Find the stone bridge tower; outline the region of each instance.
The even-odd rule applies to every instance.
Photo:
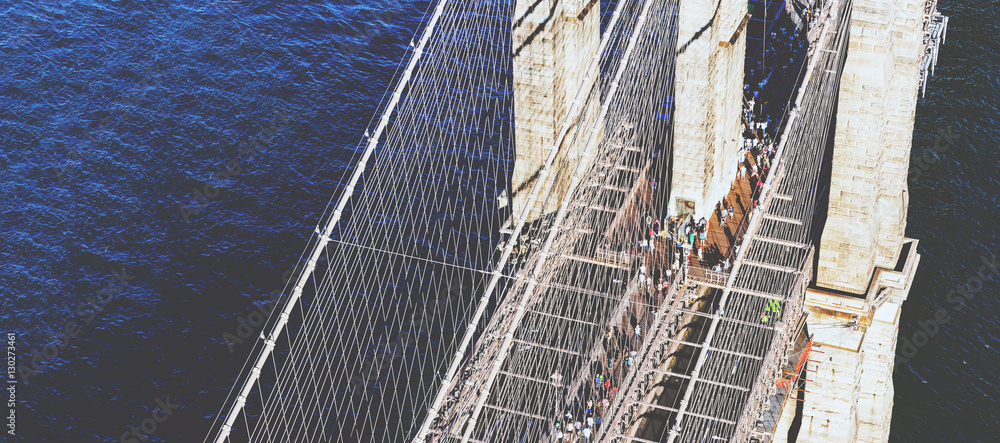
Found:
[[[744,63],[746,43],[745,26],[748,19],[746,0],[679,0],[675,87],[675,107],[670,214],[692,213],[707,217],[713,209],[711,203],[723,199],[736,172],[741,119]],[[508,195],[515,217],[523,207],[551,145],[582,81],[589,61],[596,53],[600,40],[600,2],[596,0],[516,0],[514,9],[513,46],[515,141],[516,159]],[[542,190],[528,217],[529,222],[554,210],[566,189],[584,140],[574,140],[574,127],[559,150]],[[597,101],[584,110],[586,120],[597,116]]]
[[[515,142],[516,157],[509,194],[514,217],[523,209],[545,159],[549,154],[548,149],[557,137],[560,127],[583,80],[585,72],[600,43],[600,0],[515,0],[512,29]],[[572,129],[559,151],[527,219],[531,221],[556,209],[567,188],[580,151],[584,148],[585,140],[576,140]],[[597,104],[595,99],[592,106],[584,111],[591,118],[596,117]]]
[[[696,219],[703,216],[709,218],[714,202],[720,201],[728,192],[737,170],[737,154],[740,143],[744,69],[746,46],[745,24],[748,19],[746,0],[679,0],[679,7],[675,91],[673,159],[669,210],[671,215],[693,213]]]
[[[892,380],[901,306],[909,291],[919,262],[916,240],[904,238],[908,200],[907,176],[921,63],[925,52],[924,29],[935,9],[934,0],[855,0],[851,9],[849,47],[840,85],[827,222],[821,237],[815,287],[807,291],[808,327],[814,335],[814,349],[821,352],[809,363],[809,380],[803,406],[798,442],[887,442],[894,396]]]

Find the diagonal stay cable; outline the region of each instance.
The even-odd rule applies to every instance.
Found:
[[[259,377],[261,369],[274,349],[275,341],[281,334],[292,310],[301,296],[304,285],[310,279],[319,257],[330,240],[330,235],[342,216],[343,210],[353,193],[354,188],[365,168],[367,161],[373,152],[399,100],[428,41],[433,33],[434,28],[443,11],[448,0],[440,0],[434,14],[430,20],[420,41],[378,125],[345,190],[337,207],[323,230],[307,264],[300,275],[285,307],[266,341],[261,353],[246,380],[215,441],[217,443],[224,443],[228,437],[232,426],[246,402],[246,398]]]
[[[535,267],[506,334],[498,355],[494,361],[489,375],[470,418],[462,442],[466,443],[469,439],[484,405],[489,396],[489,390],[498,373],[513,342],[513,332],[518,326],[525,313],[527,303],[534,293],[534,289],[538,282],[537,278],[540,272],[557,233],[561,222],[565,217],[569,202],[585,168],[590,149],[596,144],[598,132],[604,117],[607,113],[611,102],[618,90],[620,79],[626,68],[645,25],[649,11],[654,2],[647,1],[637,22],[627,48],[619,63],[615,78],[601,108],[601,114],[595,122],[586,146],[578,160],[578,164],[549,233],[544,246],[539,253],[539,259]]]
[[[583,97],[587,96],[598,76],[597,72],[600,64],[601,56],[608,44],[620,16],[621,8],[617,8],[613,15],[599,46],[591,60],[583,81],[562,124],[559,134],[548,150],[549,154],[546,158],[525,204],[518,218],[510,238],[517,239],[536,200],[558,151],[571,128],[582,115]],[[516,242],[509,241],[496,265],[491,279],[480,300],[477,310],[468,324],[468,329],[456,351],[454,358],[435,398],[414,441],[416,443],[422,443],[434,420],[455,375],[465,356],[465,351],[475,334],[477,325],[485,311],[501,277],[501,271],[512,253]]]
[[[669,433],[668,443],[673,443],[680,434],[681,424],[688,408],[693,391],[700,372],[707,358],[707,354],[704,350],[711,346],[721,315],[718,311],[713,317],[712,323],[696,364],[690,375],[691,380],[681,401],[679,410],[674,420],[674,424]],[[788,137],[784,137],[776,154],[774,162],[778,166],[773,168],[767,179],[768,184],[764,187],[763,212],[769,207],[773,196],[776,183],[784,169],[780,162]],[[737,257],[736,264],[720,300],[719,306],[725,307],[736,279],[743,264],[743,258],[751,242],[743,242]],[[762,219],[758,216],[752,221],[747,233],[747,238],[752,238],[756,233]],[[812,72],[820,57],[818,57],[810,64],[803,87],[807,86],[810,82]],[[821,48],[826,39],[829,29],[830,23],[825,24],[820,42]],[[792,114],[786,124],[786,131],[794,122],[798,112],[793,109]],[[796,104],[796,109],[801,106],[801,95]]]

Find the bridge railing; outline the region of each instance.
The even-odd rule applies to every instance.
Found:
[[[609,249],[600,247],[596,249],[595,259],[599,261],[625,267],[629,267],[632,262],[633,256],[626,251],[616,251]]]
[[[688,267],[686,274],[687,278],[700,282],[718,286],[725,286],[725,285],[731,273],[727,271],[716,271],[712,269],[693,267]]]
[[[608,410],[612,415],[604,417],[605,423],[597,429],[598,434],[590,441],[599,442],[609,442],[627,433],[642,406],[638,403],[647,392],[651,381],[657,374],[651,369],[659,366],[666,357],[671,342],[667,339],[676,336],[682,326],[683,308],[685,299],[680,290],[687,287],[681,278],[671,279],[666,288],[659,291],[652,305],[658,307],[658,315],[652,316],[644,325],[647,334],[637,350],[637,358],[634,366],[622,374],[619,394],[614,397]]]
[[[792,355],[796,339],[801,332],[805,322],[804,300],[812,272],[812,260],[815,250],[811,247],[803,262],[790,294],[785,301],[781,319],[775,324],[773,344],[766,354],[752,394],[740,416],[733,441],[747,441],[750,436],[755,436],[762,441],[767,441],[774,432],[774,428],[768,429],[761,417],[774,396],[778,398],[781,405],[785,405],[797,382],[799,374],[795,374],[787,387],[781,388],[777,382],[785,378],[784,367],[787,362],[787,356]]]

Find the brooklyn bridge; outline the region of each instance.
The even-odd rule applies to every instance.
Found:
[[[906,238],[906,176],[916,99],[932,70],[948,24],[932,0],[615,0],[438,0],[429,6],[396,76],[355,154],[353,172],[333,194],[287,287],[205,440],[222,443],[283,441],[534,442],[887,441],[892,407],[892,374],[898,314],[918,266],[917,240]]]

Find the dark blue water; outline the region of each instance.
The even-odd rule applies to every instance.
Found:
[[[249,352],[250,342],[235,345],[232,354],[224,339],[270,290],[282,288],[281,274],[294,264],[330,195],[338,191],[348,161],[377,105],[427,4],[384,2],[378,4],[166,1],[68,2],[4,3],[0,17],[0,164],[5,176],[0,182],[2,329],[17,333],[21,362],[30,367],[31,352],[55,344],[18,391],[17,431],[23,442],[119,441],[121,434],[151,416],[159,398],[181,405],[153,433],[154,441],[200,441]],[[125,283],[109,284],[116,269],[126,272]],[[62,334],[70,321],[73,338]]]
[[[0,193],[0,306],[2,330],[17,333],[17,352],[24,369],[17,392],[17,441],[44,442],[118,441],[168,399],[178,407],[151,433],[150,441],[201,441],[252,346],[223,339],[283,282],[281,275],[295,262],[331,194],[338,195],[355,149],[429,3],[393,0],[315,3],[154,1],[7,1],[0,10]],[[910,183],[910,213],[907,235],[920,239],[921,269],[903,313],[902,336],[911,335],[941,307],[953,316],[896,377],[893,439],[899,441],[993,441],[1000,432],[997,281],[989,281],[962,311],[947,303],[945,294],[975,274],[981,256],[1000,255],[998,228],[1000,75],[997,2],[942,3],[941,9],[952,18],[948,40],[926,98],[917,105],[914,155],[933,145],[939,130],[952,130],[959,137]]]
[[[920,239],[919,252],[922,256],[919,271],[901,315],[900,340],[913,338],[915,332],[934,329],[930,323],[939,309],[947,312],[949,320],[923,346],[919,346],[911,361],[895,374],[895,403],[891,434],[896,441],[997,441],[1000,434],[1000,299],[1000,275],[980,285],[973,281],[983,265],[981,258],[1000,258],[1000,204],[997,197],[1000,192],[1000,81],[1000,2],[941,1],[939,9],[951,17],[946,45],[941,49],[939,65],[923,99],[917,105],[909,185],[910,203],[906,235]],[[949,302],[949,291],[962,291],[971,282],[973,291],[964,306]]]

